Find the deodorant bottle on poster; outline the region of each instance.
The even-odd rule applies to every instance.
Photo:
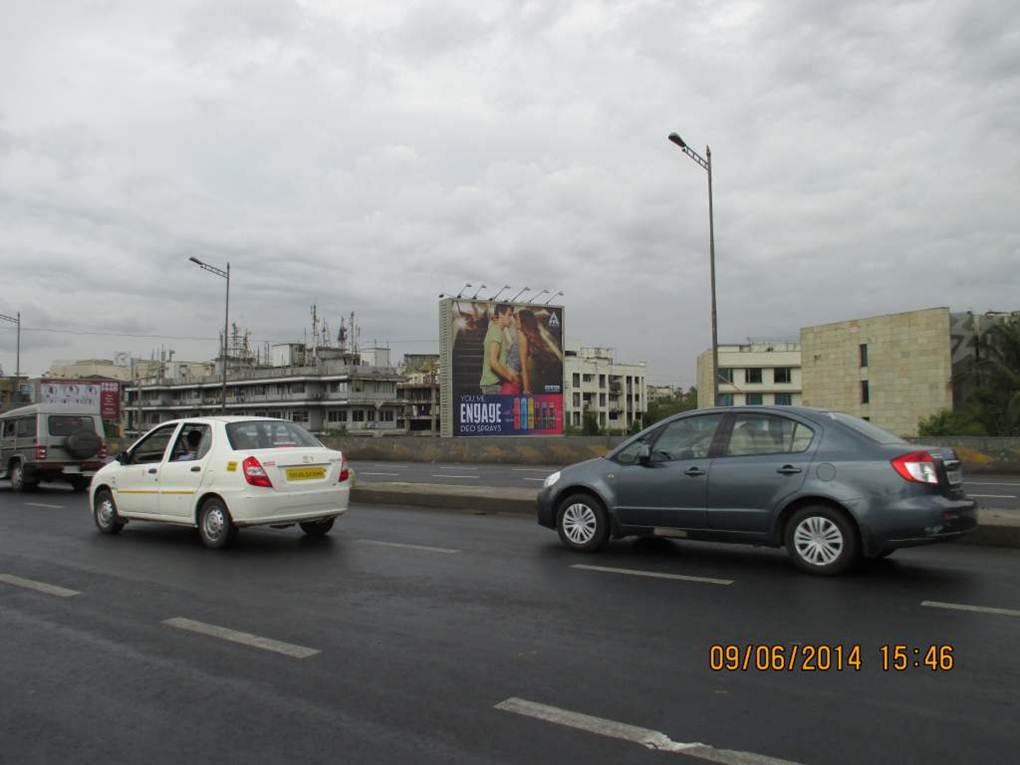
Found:
[[[520,414],[519,399],[513,399],[512,404],[514,424],[514,430],[521,430],[521,419]]]
[[[520,416],[520,429],[525,432],[528,428],[527,405],[527,400],[523,397],[518,400],[518,409]]]
[[[534,401],[531,397],[527,399],[528,405],[528,425],[529,429],[535,429],[535,410]]]

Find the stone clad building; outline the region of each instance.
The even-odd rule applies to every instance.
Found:
[[[916,436],[919,420],[953,406],[951,320],[949,308],[940,307],[807,327],[801,330],[803,405],[836,409],[869,420],[886,429],[904,436]]]

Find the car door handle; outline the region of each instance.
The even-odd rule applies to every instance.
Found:
[[[800,473],[803,471],[801,469],[792,465],[785,465],[778,469],[777,473],[785,475],[790,475]]]
[[[150,474],[155,474],[158,472],[156,468],[151,468],[146,471]]]
[[[190,472],[199,472],[201,471],[201,467],[199,466],[195,466],[190,468]]]
[[[692,467],[684,472],[685,475],[691,477],[696,477],[705,475],[705,471],[697,467]]]

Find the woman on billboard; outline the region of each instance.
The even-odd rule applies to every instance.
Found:
[[[502,394],[502,387],[504,383],[520,385],[520,373],[508,367],[507,361],[510,348],[510,341],[505,331],[513,320],[513,307],[507,304],[499,304],[495,308],[487,329],[483,344],[483,363],[480,387],[482,394],[497,395]]]

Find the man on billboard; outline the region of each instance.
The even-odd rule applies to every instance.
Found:
[[[483,345],[483,364],[480,382],[480,389],[483,394],[500,395],[503,382],[513,385],[520,384],[520,373],[508,367],[508,356],[510,352],[510,341],[505,332],[513,320],[513,307],[507,304],[498,304],[495,308],[486,333]]]

